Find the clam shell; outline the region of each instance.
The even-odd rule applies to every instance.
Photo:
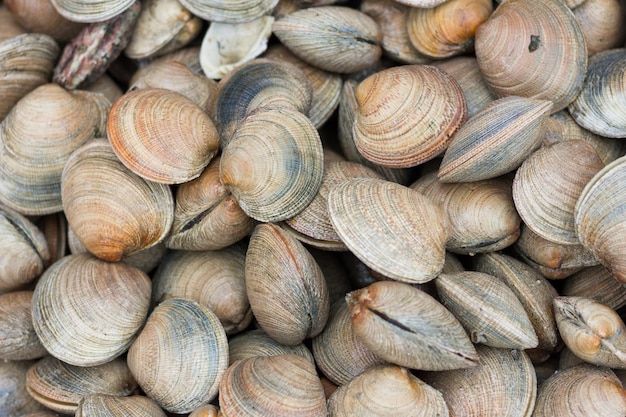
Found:
[[[58,13],[49,0],[6,0],[2,2],[6,8],[11,14],[17,23],[28,32],[48,35],[60,42],[66,42],[76,36],[83,26],[83,24],[67,20]],[[4,23],[0,25],[4,27]]]
[[[182,183],[198,177],[217,151],[219,144],[219,137],[213,122],[199,106],[180,94],[162,89],[145,88],[128,92],[118,99],[112,106],[109,112],[107,122],[107,135],[115,153],[125,166],[140,176],[151,181],[168,184]]]
[[[626,27],[623,23],[623,18],[626,11],[623,4],[618,0],[586,0],[579,6],[572,10],[581,28],[587,48],[589,57],[599,52],[623,46],[626,39]]]
[[[63,16],[70,21],[91,23],[94,22],[100,22],[115,17],[130,7],[136,0],[50,0],[55,9]]]
[[[121,397],[99,394],[93,394],[84,397],[80,402],[76,411],[75,417],[166,417],[166,415],[158,405],[152,400],[146,397],[136,395],[125,397]]]
[[[303,343],[289,346],[281,344],[277,342],[261,329],[252,329],[239,334],[229,340],[229,366],[240,360],[260,356],[271,356],[291,354],[295,354],[303,357],[311,361],[311,363],[316,363],[311,352]]]
[[[32,397],[27,390],[25,381],[28,369],[36,362],[33,361],[0,361],[0,390],[5,393],[0,400],[0,413],[9,416],[18,415],[45,410],[47,409]]]
[[[41,343],[34,329],[32,319],[32,305],[33,291],[16,291],[0,295],[0,359],[7,360],[17,360],[21,361],[25,360],[36,359],[44,356],[48,353]]]
[[[443,268],[445,253],[445,246],[450,236],[449,220],[443,210],[429,199],[418,192],[401,185],[378,179],[359,178],[347,180],[331,188],[328,197],[328,206],[332,224],[344,243],[360,260],[373,269],[393,279],[411,283],[422,283],[433,279]]]
[[[105,73],[96,80],[91,84],[83,88],[83,90],[97,93],[101,93],[112,103],[116,100],[123,94],[122,90],[112,78]]]
[[[615,310],[618,310],[626,305],[626,284],[622,283],[615,279],[605,267],[600,265],[583,269],[567,278],[564,282],[560,293],[565,296],[583,297],[590,298]]]
[[[217,417],[221,416],[220,412],[219,411],[219,407],[218,407],[214,405],[208,405],[198,408],[191,413],[190,412],[189,417]]]
[[[130,369],[143,391],[167,411],[178,414],[188,413],[201,406],[207,404],[217,395],[218,385],[228,365],[228,347],[225,332],[217,317],[210,309],[190,300],[174,298],[163,302],[156,307],[148,318],[143,329],[128,351],[127,363]]]
[[[456,81],[446,73],[432,66],[418,65],[406,65],[391,68],[375,73],[358,84],[354,93],[358,107],[353,129],[354,141],[359,151],[364,157],[377,164],[394,168],[405,168],[415,166],[433,158],[445,150],[454,134],[467,119],[466,105],[462,90]]]
[[[264,15],[269,13],[277,4],[279,0],[184,0],[179,2],[188,9],[195,15],[205,20],[212,22],[238,23],[251,21],[259,18]]]
[[[27,32],[15,19],[11,13],[3,3],[0,7],[0,42],[4,42],[5,40],[10,39],[23,34]]]

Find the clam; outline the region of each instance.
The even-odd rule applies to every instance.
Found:
[[[23,34],[27,32],[15,19],[11,13],[3,3],[0,7],[0,43],[6,40]]]
[[[540,386],[537,398],[533,417],[549,417],[563,415],[575,417],[599,416],[608,417],[620,417],[626,414],[626,393],[620,381],[610,369],[595,367],[588,365],[582,365],[557,372]]]
[[[552,107],[552,102],[545,100],[537,100],[520,97],[511,96],[495,100],[464,124],[451,141],[445,153],[438,172],[438,178],[443,182],[469,182],[492,178],[505,174],[518,168],[528,155],[540,146],[545,132],[545,122]]]
[[[79,22],[88,22],[86,23],[99,22],[113,18],[132,6],[135,0],[109,0],[105,1],[101,0],[50,0],[55,9],[64,17],[70,21]]]
[[[353,129],[354,141],[359,151],[364,157],[377,164],[394,168],[405,168],[415,166],[433,158],[446,149],[451,139],[467,118],[467,109],[462,90],[458,84],[451,76],[435,67],[423,65],[406,65],[391,68],[375,73],[358,84],[355,91],[355,97],[358,106]]]
[[[328,318],[329,306],[328,292],[322,272],[312,256],[300,242],[286,234],[281,228],[269,222],[257,225],[250,239],[245,262],[245,275],[247,294],[253,313],[261,328],[279,343],[290,345],[300,344],[305,338],[314,337],[322,331]]]
[[[143,329],[128,351],[127,362],[131,372],[146,395],[154,400],[167,411],[178,414],[188,413],[201,406],[207,404],[217,395],[218,385],[228,365],[228,347],[225,332],[217,317],[210,309],[190,300],[174,298],[163,302],[156,307],[148,318]]]
[[[68,247],[67,244],[67,232],[68,228],[67,221],[63,213],[57,213],[41,217],[42,218],[38,219],[36,225],[44,234],[50,254],[50,258],[46,265],[50,265],[66,255]]]
[[[524,223],[537,234],[547,240],[565,245],[580,244],[575,230],[574,207],[584,187],[604,165],[593,146],[584,141],[570,140],[543,147],[528,157],[517,170],[512,189],[516,208]]]
[[[322,182],[323,168],[323,151],[319,134],[305,115],[288,108],[262,109],[249,115],[242,121],[228,144],[222,153],[219,172],[221,182],[232,194],[235,200],[247,215],[259,221],[275,222],[287,219],[302,211],[314,198]]]
[[[569,277],[564,281],[561,294],[565,296],[570,296],[591,298],[598,302],[607,306],[614,310],[618,310],[626,305],[626,285],[615,279],[605,267],[600,265],[586,268],[585,268]]]
[[[252,329],[236,335],[229,340],[229,366],[240,360],[260,356],[271,356],[291,354],[295,354],[303,357],[311,361],[311,363],[315,363],[313,355],[311,352],[303,343],[289,346],[281,344],[277,342],[261,329]]]
[[[457,320],[446,308],[425,292],[403,283],[391,281],[380,281],[348,294],[346,300],[350,309],[352,328],[357,338],[377,356],[394,364],[414,369],[429,370],[441,370],[465,368],[475,366],[478,360],[476,352],[465,331]]]
[[[200,64],[199,55],[200,47],[187,47],[173,52],[170,52],[153,60],[149,60],[149,62],[139,61],[139,67],[133,74],[131,80],[141,78],[143,73],[151,69],[152,65],[157,66],[165,62],[177,61],[188,67],[193,73],[199,74],[203,71]]]
[[[165,185],[147,181],[128,170],[116,157],[109,143],[104,139],[94,139],[76,151],[66,163],[62,178],[62,198],[63,206],[69,225],[80,241],[90,252],[102,259],[113,262],[157,244],[164,239],[170,228],[173,220],[174,203],[170,189]]]
[[[123,94],[122,90],[112,78],[105,73],[96,80],[91,84],[83,88],[86,91],[101,93],[112,103],[116,100]]]
[[[277,4],[279,0],[184,0],[179,2],[188,9],[195,15],[205,20],[212,22],[238,23],[251,21],[269,13]]]
[[[124,353],[133,341],[147,317],[150,300],[151,283],[147,275],[139,270],[121,263],[107,263],[88,254],[66,256],[48,268],[37,284],[32,301],[32,316],[34,328],[41,342],[50,354],[70,364],[78,366],[93,366],[105,363]]]
[[[445,2],[447,0],[398,0],[398,3],[403,4],[407,6],[413,7],[430,8],[437,6]]]
[[[377,417],[396,415],[420,417],[434,416],[449,417],[448,409],[441,393],[411,374],[407,369],[396,366],[380,366],[368,370],[357,376],[344,386],[340,387],[333,393],[328,402],[329,417],[351,416],[355,415]]]
[[[568,107],[569,112],[578,124],[592,132],[605,137],[616,138],[626,138],[626,124],[621,117],[626,91],[626,83],[624,79],[624,67],[626,60],[626,48],[609,50],[595,55],[590,59],[586,79],[581,92]]]
[[[68,41],[78,34],[84,25],[80,23],[70,21],[59,14],[53,6],[50,0],[6,0],[2,2],[6,8],[11,14],[17,23],[29,32],[49,35],[56,40],[60,42],[64,42]]]
[[[488,85],[498,97],[515,95],[533,99],[553,101],[552,113],[565,108],[573,101],[582,89],[587,67],[587,50],[583,34],[573,14],[562,1],[522,0],[514,0],[502,3],[487,20],[477,29],[475,37],[475,50],[478,63]]]
[[[118,397],[110,395],[98,394],[92,394],[84,397],[79,403],[75,415],[77,417],[166,417],[166,415],[154,401],[146,397],[136,395],[125,397]]]
[[[554,301],[554,312],[558,328],[565,344],[574,354],[588,363],[613,368],[626,369],[626,327],[620,317],[614,310],[607,306],[585,297],[556,297]]]
[[[26,385],[26,374],[28,370],[35,362],[33,361],[0,361],[0,392],[4,393],[0,398],[0,413],[7,416],[20,416],[24,414],[45,410],[46,408],[34,399],[27,390]]]
[[[308,360],[297,355],[279,355],[266,357],[256,357],[240,360],[229,367],[221,380],[219,392],[220,411],[224,417],[247,416],[251,417],[272,416],[278,417],[289,416],[325,417],[327,413],[324,390],[313,364]]]
[[[347,7],[331,5],[301,9],[275,21],[272,29],[275,36],[293,53],[304,61],[316,67],[330,72],[349,73],[360,71],[379,59],[382,54],[380,45],[382,38],[382,33],[377,23],[370,17],[364,13]]]
[[[33,291],[17,291],[0,295],[0,358],[4,360],[25,360],[36,359],[44,356],[48,353],[41,343],[34,329],[32,319],[32,305]]]
[[[624,25],[624,16],[626,11],[623,4],[618,0],[585,0],[582,4],[572,10],[581,28],[587,48],[589,57],[599,52],[623,46],[626,39],[626,28]]]
[[[331,221],[336,231],[346,246],[364,263],[376,271],[393,279],[410,283],[424,283],[436,277],[443,267],[445,256],[445,246],[450,236],[450,225],[446,214],[440,207],[422,194],[407,187],[379,179],[353,178],[332,187],[328,195],[328,205]]]
[[[118,99],[112,106],[109,112],[107,122],[107,136],[117,156],[127,167],[138,175],[151,181],[167,184],[176,184],[186,182],[199,176],[218,150],[219,142],[218,133],[212,121],[200,107],[187,98],[172,91],[154,88],[145,88],[128,92]]]
[[[219,409],[217,406],[213,405],[208,405],[198,408],[191,413],[190,412],[189,417],[218,417],[220,416]]]
[[[437,390],[441,392],[452,416],[475,417],[528,417],[532,415],[537,393],[537,380],[533,366],[527,354],[523,351],[507,349],[502,349],[478,345],[476,349],[480,359],[476,367],[434,373],[424,378],[425,382]]]

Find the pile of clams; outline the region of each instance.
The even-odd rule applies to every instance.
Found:
[[[616,0],[161,0],[0,0],[0,416],[171,417],[337,417],[341,416],[506,417],[625,417],[626,409],[626,2]]]

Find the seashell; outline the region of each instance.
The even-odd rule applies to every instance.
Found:
[[[462,90],[453,78],[446,73],[432,66],[416,65],[406,65],[391,68],[378,72],[359,83],[354,92],[358,107],[353,129],[354,141],[358,150],[364,157],[377,164],[394,168],[405,168],[415,166],[433,158],[446,149],[452,137],[466,120],[467,110]]]
[[[57,213],[41,217],[38,219],[36,225],[43,233],[49,250],[50,256],[49,260],[44,265],[48,266],[65,256],[67,252],[67,222],[64,213]]]
[[[39,411],[41,412],[37,412],[25,414],[20,417],[60,417],[60,415],[51,411]]]
[[[65,42],[70,40],[79,33],[84,25],[80,23],[70,21],[66,19],[58,13],[49,0],[6,0],[2,2],[6,8],[12,15],[14,20],[28,32],[44,34],[50,36],[59,42]]]
[[[586,0],[581,4],[572,10],[584,36],[589,57],[599,52],[623,46],[626,39],[626,28],[623,24],[623,18],[626,10],[623,7],[619,0]]]
[[[468,119],[472,117],[496,99],[495,95],[491,91],[487,85],[481,72],[475,57],[462,56],[441,60],[431,63],[435,66],[451,75],[457,82],[463,91],[467,107],[467,115]]]
[[[157,58],[153,59],[148,62],[140,60],[139,62],[139,68],[133,73],[131,81],[143,77],[143,73],[150,70],[151,66],[159,66],[165,62],[176,61],[182,63],[189,68],[191,72],[198,74],[202,73],[199,57],[200,47],[187,47],[176,51],[170,52]]]
[[[239,23],[228,23],[212,22],[205,34],[202,43],[200,54],[200,60],[204,74],[211,79],[220,79],[237,67],[256,58],[266,50],[268,41],[272,33],[272,25],[275,19],[271,16],[262,16],[252,21]]]
[[[121,357],[97,366],[74,366],[61,361],[51,356],[47,356],[30,367],[26,375],[26,389],[33,398],[49,409],[65,414],[74,414],[82,398],[92,394],[104,394],[118,396],[127,396],[137,389],[137,384],[124,360]]]
[[[556,297],[554,301],[554,312],[558,328],[565,345],[578,357],[589,363],[612,368],[626,369],[626,327],[617,313],[609,307],[588,298],[580,297]]]
[[[404,415],[419,417],[434,416],[449,417],[448,409],[441,393],[411,374],[407,369],[396,366],[380,366],[365,371],[343,386],[338,388],[328,401],[329,416],[334,417],[360,415],[374,416]]]
[[[207,405],[199,408],[190,413],[188,417],[218,417],[220,416],[219,409],[217,406],[211,405]]]
[[[353,289],[349,279],[348,272],[337,253],[330,251],[320,250],[310,247],[309,251],[313,256],[322,271],[328,288],[330,304],[331,306],[337,302],[344,303],[345,295]]]
[[[443,210],[429,199],[417,192],[401,185],[382,180],[360,178],[347,180],[333,187],[328,194],[328,206],[332,224],[346,246],[366,265],[390,278],[410,283],[424,283],[436,277],[443,267],[445,255],[445,246],[450,236],[449,220]]]
[[[368,178],[383,179],[381,175],[367,167],[353,162],[343,161],[324,163],[324,172],[321,184],[315,197],[306,208],[283,223],[283,227],[290,232],[299,240],[312,246],[328,250],[347,250],[340,237],[334,229],[329,216],[327,198],[332,187],[350,178]]]
[[[371,17],[357,10],[346,7],[330,5],[298,10],[286,16],[275,21],[273,25],[273,33],[292,53],[304,61],[316,67],[330,72],[347,73],[359,72],[381,57],[382,51],[380,44],[382,40],[382,33],[379,26]]]
[[[421,54],[434,59],[440,59],[462,54],[473,49],[474,43],[474,36],[477,28],[487,20],[493,11],[493,6],[491,0],[450,0],[431,8],[412,7],[407,18],[407,30],[410,42]]]
[[[526,225],[537,234],[547,240],[565,245],[580,244],[575,229],[574,207],[585,185],[603,168],[604,164],[592,146],[586,142],[577,140],[570,140],[543,147],[528,157],[517,170],[513,183],[512,191],[516,209]]]
[[[452,139],[445,153],[439,169],[438,177],[441,182],[469,182],[497,177],[514,170],[524,161],[529,154],[540,146],[545,132],[545,123],[553,104],[546,100],[535,100],[519,97],[506,97],[494,101],[465,123]]]
[[[44,84],[23,97],[2,122],[0,126],[0,202],[23,214],[30,215],[43,215],[57,212],[62,210],[61,191],[61,176],[64,165],[71,153],[97,134],[103,132],[106,110],[110,103],[100,94],[81,91],[69,92],[55,84]]]
[[[100,22],[117,16],[132,6],[135,0],[115,0],[111,1],[93,0],[50,0],[57,12],[70,21],[91,23],[94,22]]]
[[[219,395],[220,411],[224,417],[244,416],[257,417],[272,415],[276,417],[289,416],[301,416],[320,417],[327,416],[327,412],[324,391],[314,365],[309,361],[297,355],[280,355],[265,357],[255,357],[238,361],[229,367],[220,383]]]
[[[251,21],[271,12],[278,2],[278,0],[239,0],[235,1],[215,0],[183,0],[179,2],[188,9],[195,15],[205,20],[212,22],[239,23]]]
[[[166,415],[154,401],[146,397],[136,395],[125,397],[118,397],[109,395],[97,394],[93,394],[83,397],[78,406],[75,415],[77,417],[166,417]]]
[[[0,361],[0,391],[4,393],[0,399],[0,413],[7,416],[20,415],[37,412],[46,409],[30,395],[26,388],[26,374],[28,370],[36,361]]]
[[[116,262],[129,255],[155,245],[164,239],[172,224],[174,204],[170,189],[165,185],[144,180],[127,169],[116,157],[109,143],[104,139],[94,139],[76,151],[68,160],[62,175],[62,192],[63,208],[70,226],[82,244],[92,253],[100,258],[110,262]]]
[[[478,257],[475,267],[476,271],[488,274],[501,280],[515,295],[521,303],[531,322],[538,339],[538,348],[547,352],[555,352],[559,340],[552,305],[553,299],[559,295],[552,285],[536,271],[524,263],[510,256],[493,252],[482,254]]]
[[[480,359],[477,366],[470,368],[434,373],[424,378],[425,382],[441,392],[452,416],[475,417],[528,417],[532,415],[537,393],[537,381],[533,366],[528,356],[524,351],[505,349],[501,349],[485,346],[477,345],[476,349]]]
[[[444,306],[450,310],[468,332],[473,343],[478,343],[493,347],[515,349],[528,349],[537,347],[538,339],[533,326],[522,304],[513,291],[503,282],[494,276],[480,272],[467,271],[451,274],[440,274],[435,281],[437,292]]]
[[[186,182],[199,176],[218,150],[219,138],[217,131],[212,121],[200,107],[187,98],[177,93],[161,89],[146,88],[127,92],[113,104],[108,114],[107,127],[107,136],[117,156],[127,167],[138,175],[151,181],[167,184],[176,184]]]
[[[562,370],[570,368],[581,365],[588,364],[584,360],[578,357],[568,348],[564,347],[562,351],[561,351],[559,355],[558,370]]]
[[[624,193],[620,192],[626,173],[626,157],[621,157],[603,168],[587,183],[578,200],[575,207],[575,218],[576,232],[582,245],[592,252],[611,273],[621,282],[626,282],[626,267],[623,249],[624,244],[621,231],[626,223],[625,212],[623,208],[626,203],[623,197]]]
[[[242,65],[230,73],[219,82],[212,105],[209,111],[219,132],[222,149],[225,149],[238,125],[244,118],[255,110],[263,107],[272,108],[291,108],[307,115],[311,101],[311,85],[303,72],[293,65],[284,62],[280,63],[259,58]]]
[[[363,372],[378,365],[383,365],[388,363],[373,353],[354,333],[351,323],[351,313],[346,302],[341,302],[334,305],[330,313],[328,322],[322,333],[313,339],[312,350],[315,362],[325,376],[331,381],[340,386],[346,384]]]
[[[28,32],[17,22],[12,14],[3,3],[0,7],[0,42],[4,42],[4,41],[26,33]]]
[[[131,39],[124,51],[129,58],[140,59],[164,55],[184,47],[196,37],[202,28],[202,21],[186,9],[176,0],[144,0],[141,12],[136,23]]]
[[[394,364],[414,369],[429,370],[443,370],[470,367],[476,365],[478,357],[474,348],[461,325],[453,315],[431,296],[420,290],[403,283],[391,281],[380,281],[372,284],[365,288],[349,293],[346,298],[351,314],[352,329],[357,338],[376,355]]]
[[[66,256],[48,268],[37,284],[32,301],[32,318],[34,327],[41,342],[50,354],[63,361],[76,366],[95,366],[109,361],[125,352],[133,341],[148,315],[150,300],[151,283],[147,275],[139,270],[121,263],[107,263],[87,254]]]
[[[626,84],[624,80],[624,64],[626,60],[626,48],[609,50],[595,55],[590,59],[585,83],[580,93],[567,109],[578,124],[592,132],[605,137],[614,138],[626,138],[626,125],[620,117],[623,102],[623,98],[626,93]]]
[[[445,2],[447,0],[398,0],[398,3],[403,4],[407,6],[413,7],[430,8],[435,7]]]
[[[289,346],[281,344],[277,342],[261,329],[254,329],[238,334],[229,340],[229,366],[240,360],[260,356],[271,356],[291,354],[295,354],[303,357],[314,363],[314,356],[304,344],[300,344]]]
[[[539,387],[550,377],[555,373],[558,372],[558,361],[555,357],[550,357],[550,359],[540,363],[534,363],[534,367],[537,380],[537,386]]]
[[[554,104],[551,111],[556,112],[565,108],[574,100],[581,90],[587,69],[587,50],[583,34],[573,14],[563,2],[535,0],[516,0],[503,2],[487,20],[476,30],[475,41],[475,50],[478,63],[488,85],[498,97],[511,96],[519,96],[539,100],[551,100]],[[503,55],[510,59],[502,59]]]
[[[258,224],[251,237],[246,256],[245,275],[247,294],[254,315],[260,327],[279,343],[287,345],[295,345],[301,343],[304,339],[313,337],[320,333],[326,324],[329,308],[328,290],[321,270],[311,255],[300,242],[286,234],[280,227],[269,223]]]
[[[235,200],[247,215],[261,222],[276,222],[290,218],[301,211],[313,200],[322,182],[323,168],[323,151],[318,132],[307,118],[299,112],[286,108],[262,109],[250,115],[241,122],[234,135],[222,153],[219,176],[222,184],[231,192]]]
[[[28,33],[14,36],[3,41],[0,45],[0,60],[4,64],[0,70],[0,77],[3,81],[0,85],[0,94],[3,98],[0,102],[0,121],[5,118],[8,113],[19,100],[38,87],[48,82],[52,74],[59,52],[59,46],[53,38],[45,34]]]
[[[360,5],[360,11],[368,15],[374,19],[380,27],[382,34],[381,46],[383,50],[383,54],[397,62],[407,64],[426,64],[432,60],[421,53],[412,45],[407,28],[407,21],[410,10],[410,7],[393,0],[363,0]]]
[[[130,40],[134,26],[140,12],[141,6],[140,1],[135,1],[131,6],[118,15],[99,23],[92,23],[84,27],[78,35],[67,44],[53,73],[53,81],[68,89],[74,89],[92,82],[99,78],[119,56]]]
[[[121,89],[113,79],[105,73],[96,80],[91,84],[83,88],[83,90],[97,93],[101,93],[112,103],[120,97],[123,93]]]
[[[578,417],[589,416],[617,417],[622,416],[626,413],[626,393],[615,373],[609,369],[594,367],[590,365],[583,365],[557,372],[540,386],[535,406],[533,417],[544,417],[562,415],[566,415]]]
[[[40,230],[24,216],[0,204],[0,251],[3,255],[0,259],[0,291],[12,291],[32,281],[42,273],[50,260],[50,252],[44,236]]]
[[[219,180],[219,169],[221,156],[216,156],[209,164],[198,178],[180,185],[176,191],[174,221],[169,235],[166,240],[167,246],[172,249],[191,250],[218,250],[233,244],[248,235],[254,227],[254,221],[247,216],[224,185]]]
[[[164,301],[156,307],[148,318],[143,329],[128,351],[127,363],[133,375],[146,395],[156,401],[163,409],[176,414],[188,413],[201,406],[207,404],[217,395],[218,385],[228,365],[228,346],[225,332],[217,317],[210,309],[190,300],[174,298]]]
[[[496,251],[507,247],[516,241],[519,236],[521,220],[517,214],[511,193],[511,182],[503,178],[477,181],[472,183],[466,183],[446,184],[439,181],[436,172],[431,172],[421,177],[409,187],[421,193],[442,207],[447,214],[451,227],[451,237],[446,246],[449,251],[462,254],[471,254]]]
[[[186,298],[197,302],[210,309],[219,319],[226,333],[233,334],[245,329],[250,323],[252,316],[246,293],[244,269],[245,253],[244,248],[230,247],[218,251],[192,252],[173,251],[161,263],[153,278],[153,287],[152,298],[153,302],[158,303],[170,298]]]
[[[34,328],[31,316],[32,312],[32,305],[33,291],[17,291],[0,295],[0,358],[4,360],[16,360],[21,361],[35,359],[45,356],[48,353],[39,340]]]
[[[586,268],[568,277],[564,282],[560,293],[565,296],[590,298],[615,310],[618,310],[626,305],[626,285],[615,279],[605,267],[600,265]]]

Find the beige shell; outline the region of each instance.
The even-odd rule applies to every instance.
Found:
[[[300,356],[291,354],[265,357],[255,357],[238,361],[229,367],[220,383],[219,395],[220,411],[224,417],[248,416],[253,417],[271,416],[278,417],[299,417],[303,416],[312,417],[325,417],[327,414],[324,390],[313,364]]]
[[[303,357],[314,363],[314,358],[312,353],[303,343],[289,346],[281,344],[277,342],[261,329],[252,329],[236,335],[229,340],[229,366],[239,360],[245,359],[258,356],[270,356],[290,354],[295,354]]]
[[[172,52],[170,52],[149,62],[138,61],[139,68],[132,75],[131,81],[142,77],[142,73],[150,69],[154,65],[159,65],[165,62],[176,61],[180,62],[187,66],[192,72],[198,74],[202,72],[199,57],[200,46],[191,46],[193,47],[188,47]]]
[[[147,275],[139,270],[121,263],[107,263],[88,254],[68,255],[48,268],[37,284],[32,301],[32,315],[34,327],[41,342],[52,355],[70,364],[78,366],[93,366],[103,364],[124,353],[133,341],[147,317],[150,300],[151,283]]]
[[[93,394],[84,397],[80,402],[76,411],[75,417],[166,417],[166,415],[154,401],[146,397],[137,395],[122,397],[100,394]]]
[[[442,305],[426,293],[403,283],[390,281],[380,281],[348,294],[346,298],[351,314],[352,327],[356,337],[376,355],[394,364],[415,369],[428,370],[441,370],[465,368],[475,366],[478,360],[475,349],[458,320]]]
[[[572,275],[565,280],[560,293],[565,296],[573,296],[591,298],[602,304],[606,305],[614,310],[618,310],[626,305],[626,284],[622,283],[615,279],[605,267],[599,265],[584,269]]]
[[[344,243],[360,260],[373,269],[393,279],[411,283],[422,283],[433,279],[443,268],[445,253],[445,246],[450,236],[450,227],[448,217],[440,207],[418,192],[401,185],[378,179],[357,178],[347,180],[331,188],[328,197],[328,206],[332,224]]]
[[[115,262],[129,255],[153,246],[164,239],[172,224],[174,205],[171,190],[165,185],[147,181],[128,170],[116,157],[109,143],[104,139],[94,139],[85,144],[68,159],[61,179],[63,208],[67,217],[69,225],[80,241],[90,252],[104,260]]]
[[[181,0],[180,3],[188,9],[195,15],[205,20],[212,22],[239,23],[254,20],[270,12],[277,4],[279,0]]]
[[[72,22],[64,18],[58,13],[49,0],[4,0],[4,5],[11,13],[13,17],[27,32],[43,34],[49,35],[59,42],[67,42],[77,35],[84,25],[80,23]]]
[[[15,291],[0,295],[0,359],[5,360],[17,360],[21,361],[40,358],[44,356],[48,353],[41,343],[34,329],[32,319],[32,305],[33,291]]]
[[[146,395],[155,400],[163,409],[176,414],[188,413],[201,406],[207,404],[217,395],[218,385],[228,365],[228,347],[225,332],[216,315],[208,308],[193,301],[178,298],[174,298],[162,302],[153,310],[141,332],[128,351],[127,361],[131,372]]]
[[[523,351],[496,348],[478,345],[476,349],[480,359],[478,365],[472,368],[463,369],[434,373],[424,378],[425,382],[442,393],[450,412],[451,416],[476,417],[531,417],[537,393],[537,381],[533,366],[527,354]]]
[[[512,96],[495,100],[464,124],[451,141],[445,153],[439,169],[438,178],[443,182],[469,182],[496,177],[517,169],[530,153],[541,145],[545,131],[545,123],[553,104],[546,100],[535,100]]]
[[[0,414],[8,416],[20,416],[24,414],[37,412],[48,409],[33,398],[27,390],[26,383],[26,375],[28,370],[36,361],[0,361],[0,390],[5,393],[0,400]],[[41,417],[51,417],[47,415]]]
[[[562,1],[522,0],[510,0],[501,4],[486,22],[477,29],[475,39],[475,50],[478,63],[487,83],[498,97],[513,95],[542,100],[551,100],[554,104],[552,112],[559,111],[566,107],[576,98],[582,87],[587,68],[587,50],[582,32],[573,14]]]
[[[354,93],[358,107],[353,129],[354,141],[359,151],[364,157],[377,164],[394,168],[405,168],[415,166],[433,158],[446,149],[451,139],[467,118],[467,109],[462,90],[458,84],[451,76],[435,67],[423,65],[407,65],[394,67],[375,73],[358,84]]]
[[[302,211],[314,198],[322,182],[323,168],[323,151],[319,134],[306,116],[294,110],[277,108],[259,110],[245,118],[240,124],[234,135],[222,153],[220,164],[220,181],[230,191],[241,208],[247,215],[259,221],[275,222],[287,219]]]
[[[191,413],[190,412],[189,417],[218,417],[221,415],[217,406],[213,405],[207,405],[199,408],[198,408]]]
[[[374,417],[393,416],[403,416],[426,417],[432,416],[449,417],[448,409],[441,393],[428,385],[410,373],[407,369],[396,366],[381,366],[367,370],[336,390],[328,401],[329,417],[368,416]]]
[[[626,27],[623,23],[623,19],[626,12],[623,4],[618,0],[585,0],[582,4],[572,10],[584,36],[589,56],[591,56],[599,52],[623,46],[626,39]]]
[[[205,167],[216,153],[219,145],[219,135],[212,121],[199,106],[180,94],[165,89],[145,88],[128,92],[118,99],[112,106],[109,112],[107,122],[107,135],[115,153],[125,166],[141,177],[158,183],[173,184],[183,183],[199,176]]]
[[[131,6],[136,0],[50,0],[55,9],[63,16],[70,21],[91,23],[94,22],[100,22],[114,17],[120,14]]]
[[[346,7],[331,5],[301,9],[275,21],[273,25],[273,33],[290,51],[304,61],[316,67],[330,72],[349,73],[360,71],[379,59],[382,54],[382,49],[380,45],[382,38],[382,33],[378,25],[371,17],[357,10]]]
[[[312,256],[299,241],[288,235],[279,227],[269,222],[257,225],[251,237],[246,256],[245,275],[247,294],[254,315],[260,327],[281,344],[294,345],[301,343],[304,339],[313,337],[321,332],[327,321],[329,310],[328,290],[321,270]]]
[[[85,87],[84,86],[84,90],[97,93],[101,93],[112,103],[120,97],[123,93],[123,92],[119,85],[109,76],[105,73],[92,83]]]
[[[3,3],[0,7],[0,42],[3,42],[8,39],[21,35],[27,32],[15,19],[11,13]]]
[[[592,145],[580,140],[570,140],[543,147],[528,157],[517,170],[512,189],[516,208],[524,223],[537,234],[547,240],[565,245],[580,244],[575,230],[574,207],[584,187],[604,165]]]

